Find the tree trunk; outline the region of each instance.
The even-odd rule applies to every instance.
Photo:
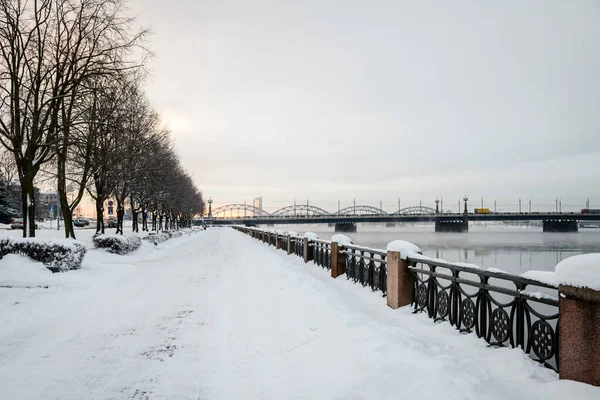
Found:
[[[35,202],[34,193],[33,174],[26,174],[20,177],[23,223],[23,237],[35,237]]]
[[[140,232],[139,231],[138,222],[138,211],[134,206],[134,200],[132,194],[130,197],[130,201],[132,217],[132,231],[136,233]]]
[[[147,210],[148,209],[142,208],[142,230],[144,231],[148,231],[147,222]]]
[[[124,208],[122,201],[121,202],[118,198],[117,201],[117,229],[116,234],[120,234],[122,235],[124,234],[123,230],[123,226]]]
[[[58,171],[57,176],[58,184],[57,188],[60,205],[62,213],[65,232],[65,238],[75,238],[73,223],[72,218],[72,213],[68,201],[66,190],[66,182],[65,163],[61,161],[61,157],[60,154],[57,158],[58,166]]]
[[[103,214],[104,210],[103,205],[103,201],[100,197],[95,200],[96,204],[96,213],[97,217],[96,222],[96,234],[100,233],[103,234],[105,233],[104,216]]]

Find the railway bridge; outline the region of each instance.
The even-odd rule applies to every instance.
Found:
[[[266,211],[247,204],[231,204],[212,209],[209,203],[209,213],[206,221],[214,225],[226,225],[237,224],[250,226],[286,224],[313,224],[317,223],[335,224],[335,232],[356,232],[356,223],[386,223],[390,224],[405,222],[434,222],[436,232],[467,232],[469,228],[469,221],[542,221],[544,232],[577,232],[580,221],[600,221],[600,213],[578,212],[490,212],[478,213],[469,211],[465,200],[463,213],[445,213],[440,211],[437,201],[436,208],[426,207],[421,205],[403,208],[391,213],[387,212],[380,208],[368,205],[355,205],[332,212],[319,207],[308,204],[296,204],[284,207],[270,213]]]

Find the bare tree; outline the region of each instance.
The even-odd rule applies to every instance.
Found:
[[[52,0],[44,0],[29,2],[2,0],[0,6],[0,143],[14,155],[22,196],[21,194],[24,224],[23,237],[35,236],[35,213],[34,180],[42,165],[51,159],[56,130],[57,94],[49,83],[53,70],[46,57],[48,39],[53,25],[51,21]]]
[[[60,128],[58,132],[56,149],[57,163],[58,192],[65,223],[65,237],[75,237],[72,221],[72,215],[84,195],[90,175],[90,159],[93,140],[84,134],[90,131],[83,130],[83,135],[76,134],[80,125],[89,126],[88,118],[95,118],[94,104],[95,96],[94,79],[103,76],[114,77],[118,74],[142,66],[127,61],[126,57],[131,49],[139,45],[146,32],[141,31],[132,36],[128,34],[132,19],[124,14],[119,0],[82,0],[75,2],[64,0],[55,0],[55,11],[57,26],[53,39],[53,56],[56,72],[54,80],[59,96],[59,114]],[[67,172],[70,154],[83,161],[77,163],[78,187],[71,201],[67,197]],[[87,103],[91,99],[91,110],[87,107],[81,107],[82,103]],[[77,141],[80,146],[73,146]],[[86,84],[92,81],[91,87]]]

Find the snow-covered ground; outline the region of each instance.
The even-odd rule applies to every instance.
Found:
[[[39,265],[13,256],[0,260],[0,283],[20,265],[31,283],[49,288],[0,288],[0,398],[5,399],[357,399],[600,399],[600,388],[568,381],[559,381],[556,374],[532,362],[518,349],[492,349],[472,335],[462,335],[447,324],[435,324],[424,315],[412,315],[409,309],[391,310],[382,297],[343,278],[332,280],[326,271],[227,228],[215,228],[168,241],[156,247],[146,244],[129,256],[117,256],[97,250],[88,251],[82,270],[53,275],[43,273]]]

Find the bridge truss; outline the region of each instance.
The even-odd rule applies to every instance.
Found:
[[[358,205],[356,206],[351,206],[340,210],[334,215],[343,216],[369,215],[390,215],[383,210],[376,207],[364,205]]]
[[[255,217],[253,216],[260,217],[268,216],[271,215],[267,212],[251,205],[243,204],[229,204],[212,210],[212,215],[216,217]]]
[[[436,214],[436,210],[432,208],[423,206],[410,206],[412,207],[407,207],[399,210],[391,214],[394,215],[419,215]]]
[[[366,205],[358,205],[345,208],[333,213],[317,206],[302,204],[292,205],[281,208],[271,213],[247,204],[229,204],[217,208],[211,211],[213,216],[219,218],[252,217],[289,217],[340,216],[377,216],[400,215],[436,215],[436,210],[432,208],[423,206],[415,206],[407,207],[391,213],[389,213],[379,208]]]
[[[331,213],[321,208],[310,205],[300,204],[298,205],[293,205],[285,207],[275,211],[270,215],[275,216],[290,216],[290,217],[302,215],[314,216],[321,215],[331,215]]]

